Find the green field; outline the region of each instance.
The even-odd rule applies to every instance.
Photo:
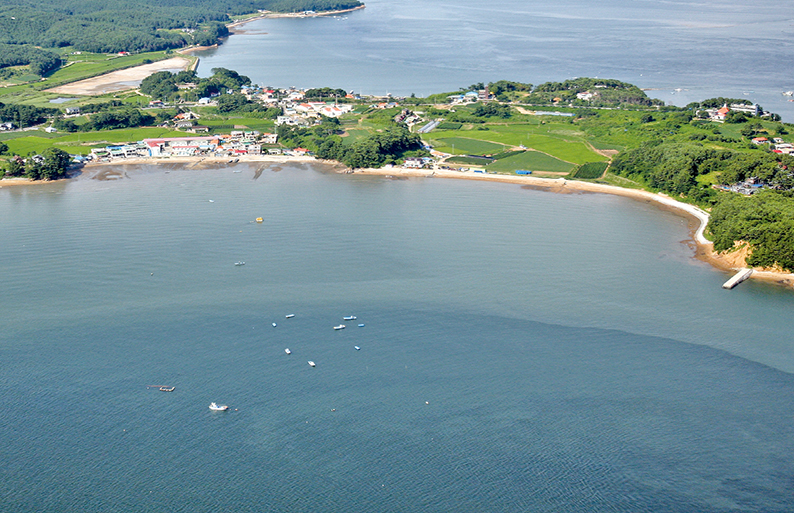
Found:
[[[476,151],[465,149],[474,147],[472,142],[460,148],[456,141],[454,153],[471,153],[482,154],[495,153],[516,147],[523,146],[548,154],[560,160],[576,164],[582,164],[589,162],[603,161],[604,157],[591,150],[583,133],[568,123],[558,123],[550,122],[543,124],[522,123],[510,124],[487,124],[488,130],[472,130],[434,131],[422,137],[429,142],[438,150],[452,153],[450,140],[477,140],[494,146],[484,146],[485,151]],[[498,144],[503,145],[499,150],[495,149]]]
[[[488,170],[502,173],[511,172],[521,169],[535,171],[542,171],[558,173],[568,173],[575,167],[574,165],[537,151],[528,151],[499,160],[488,166]]]
[[[196,124],[208,126],[213,129],[213,133],[227,133],[232,130],[235,130],[235,126],[240,127],[244,127],[249,130],[256,130],[263,132],[271,133],[275,131],[275,125],[273,119],[265,119],[245,117],[230,117],[226,118],[214,117],[202,117],[196,121]],[[198,109],[194,110],[198,113],[202,112]]]
[[[497,153],[505,150],[504,145],[471,138],[457,137],[447,137],[435,139],[434,149],[447,153],[470,155],[483,155]]]
[[[43,80],[30,83],[0,88],[0,102],[7,103],[21,103],[35,105],[41,107],[53,107],[49,100],[57,98],[57,94],[45,92],[42,90],[104,74],[113,71],[140,65],[147,61],[154,62],[176,56],[172,54],[168,55],[162,51],[158,52],[150,52],[120,57],[115,55],[84,53],[77,55],[67,55],[67,65],[57,70]]]

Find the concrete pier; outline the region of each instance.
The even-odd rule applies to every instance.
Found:
[[[722,288],[727,289],[731,289],[747,279],[752,275],[754,269],[743,269],[738,272],[731,278],[722,285]]]

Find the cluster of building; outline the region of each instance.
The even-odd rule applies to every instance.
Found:
[[[763,112],[758,104],[731,104],[729,107],[727,104],[718,109],[705,109],[704,111],[708,116],[711,121],[720,122],[724,122],[730,112],[740,112],[754,116],[758,116],[769,113]]]
[[[147,157],[193,156],[226,156],[230,157],[246,155],[280,154],[284,151],[279,148],[267,148],[262,145],[275,145],[277,141],[277,135],[268,133],[262,134],[257,131],[233,131],[228,135],[146,139],[130,144],[108,146],[104,148],[93,149],[91,155],[94,160]],[[309,150],[296,149],[292,154],[306,154]]]
[[[715,188],[726,191],[733,192],[749,196],[761,189],[765,187],[765,184],[761,182],[758,178],[750,178],[745,181],[729,185],[724,185],[714,186]]]
[[[761,136],[752,138],[751,142],[757,145],[769,145],[773,152],[781,154],[794,154],[794,144],[785,142],[782,138],[774,137],[771,141],[766,137]]]
[[[486,85],[485,89],[474,91],[469,91],[461,94],[451,95],[447,97],[448,101],[453,104],[468,104],[480,101],[485,102],[495,99],[490,93]]]

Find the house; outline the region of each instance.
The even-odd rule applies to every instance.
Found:
[[[65,110],[66,115],[79,115],[80,113],[80,108],[78,107],[67,107]]]
[[[412,168],[416,169],[424,167],[424,162],[422,158],[418,157],[407,157],[404,161],[403,167],[408,168]]]
[[[721,107],[723,108],[718,109],[714,115],[715,119],[724,121],[726,118],[731,109],[726,106]]]
[[[195,125],[191,127],[190,131],[194,133],[207,133],[209,132],[209,128],[208,126],[200,125]]]
[[[581,92],[576,94],[577,99],[585,101],[589,101],[593,99],[595,95],[594,93],[588,91],[586,92]]]
[[[154,100],[149,102],[149,107],[156,107],[160,108],[164,106],[164,103],[160,100]]]
[[[271,133],[264,133],[261,137],[261,141],[266,144],[276,144],[277,142],[277,134]]]
[[[757,145],[765,144],[769,144],[769,140],[765,137],[756,137],[752,139],[752,143],[756,144]]]
[[[212,102],[211,98],[207,97],[203,97],[198,100],[198,104],[201,105],[208,105]]]
[[[757,116],[761,114],[761,107],[757,104],[731,104],[730,109],[739,112],[747,113],[753,116]]]
[[[337,106],[323,106],[319,112],[320,114],[324,116],[333,118],[337,118],[341,116],[348,111]]]
[[[183,120],[181,121],[177,121],[175,124],[175,128],[180,129],[184,129],[193,127],[194,123],[192,120]]]
[[[186,120],[199,119],[199,115],[196,114],[190,111],[186,112],[184,112],[176,115],[174,119],[179,120]]]
[[[44,128],[45,133],[46,132],[49,133],[53,133],[57,132],[57,129],[51,126]]]
[[[16,126],[12,124],[14,123],[7,122],[3,122],[5,123],[0,123],[0,131],[4,131],[13,130]]]

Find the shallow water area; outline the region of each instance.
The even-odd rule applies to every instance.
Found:
[[[239,164],[227,166],[108,166],[106,174],[122,178],[101,181],[93,171],[69,182],[0,189],[0,227],[0,275],[5,297],[0,346],[4,366],[0,379],[11,405],[0,413],[1,458],[0,503],[8,511],[263,511],[781,511],[794,500],[790,486],[794,371],[790,291],[751,281],[728,293],[719,288],[726,275],[692,259],[687,220],[649,204],[601,194],[553,194],[513,185],[432,179],[390,180],[372,176],[340,175],[312,166]],[[227,413],[208,410],[212,401],[229,405]],[[343,330],[332,329],[350,315],[358,317]],[[169,394],[146,386],[175,386]]]

